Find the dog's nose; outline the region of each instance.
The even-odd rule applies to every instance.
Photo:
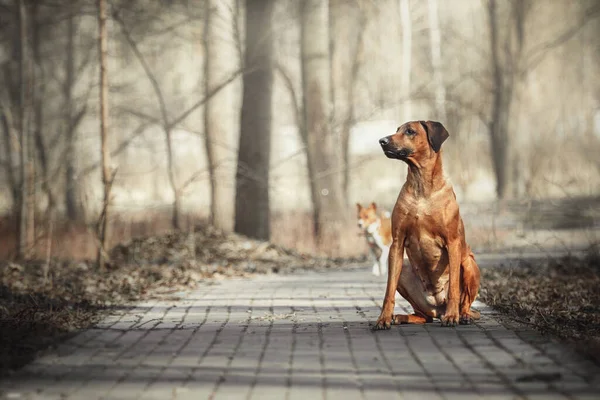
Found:
[[[386,146],[390,141],[389,137],[384,137],[379,140],[379,144],[382,146]]]

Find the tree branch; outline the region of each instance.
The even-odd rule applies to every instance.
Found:
[[[168,115],[163,95],[159,84],[154,73],[152,71],[126,27],[123,21],[120,17],[117,12],[113,12],[113,19],[118,23],[127,42],[130,46],[143,69],[154,90],[161,114],[162,124],[165,128],[169,126]]]
[[[149,125],[149,123],[145,123],[138,126],[138,127],[131,136],[126,139],[119,144],[119,146],[110,153],[111,157],[115,157],[127,148],[133,141],[136,138],[143,134],[145,130]],[[78,177],[84,176],[90,173],[99,167],[100,167],[100,162],[98,161],[84,168],[79,172]]]
[[[307,138],[305,129],[304,129],[302,105],[299,104],[293,82],[289,74],[284,67],[279,63],[275,63],[275,69],[280,75],[284,81],[284,84],[288,91],[291,100],[294,113],[295,121],[304,144],[306,145]]]
[[[527,55],[524,63],[524,67],[521,71],[521,75],[525,75],[529,71],[533,69],[543,60],[546,55],[548,50],[558,47],[572,38],[585,27],[585,25],[600,15],[600,6],[597,5],[584,12],[584,17],[580,23],[568,29],[553,39],[535,46],[530,50],[530,54]]]

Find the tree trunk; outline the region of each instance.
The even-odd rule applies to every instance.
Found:
[[[32,49],[36,72],[34,88],[35,88],[34,101],[34,135],[35,145],[40,164],[40,169],[43,190],[46,192],[47,202],[47,211],[53,210],[55,200],[50,183],[49,167],[47,147],[44,140],[44,105],[46,89],[46,77],[44,71],[41,50],[42,33],[41,31],[39,3],[34,3],[32,13],[34,23],[32,29]]]
[[[510,102],[507,98],[504,83],[504,76],[500,59],[499,32],[499,26],[497,5],[495,0],[489,0],[487,5],[489,17],[491,61],[493,86],[493,92],[491,116],[490,124],[492,164],[496,178],[496,191],[498,199],[504,199],[506,195],[507,180],[510,173],[507,161],[508,136],[507,138],[508,128],[507,124],[508,118],[508,110]]]
[[[402,53],[401,90],[403,105],[403,121],[408,121],[412,119],[411,94],[410,95],[411,85],[412,51],[412,26],[410,13],[409,0],[400,0],[400,12],[402,31]]]
[[[518,187],[517,183],[521,176],[518,169],[519,164],[511,133],[511,109],[521,74],[522,53],[524,45],[524,34],[526,13],[529,9],[529,3],[523,0],[510,3],[511,7],[510,23],[503,35],[504,40],[501,44],[501,24],[499,16],[497,0],[488,0],[487,9],[489,19],[491,60],[493,92],[491,116],[489,125],[491,138],[490,142],[494,173],[496,177],[496,192],[499,199],[504,200],[518,195]],[[504,60],[500,55],[504,49]]]
[[[363,38],[366,22],[365,10],[360,7],[357,1],[339,0],[330,0],[329,5],[331,40],[331,71],[333,110],[333,124],[334,134],[339,137],[342,149],[343,187],[344,199],[347,205],[349,201],[349,188],[350,180],[349,157],[350,131],[354,123],[354,91],[362,56]]]
[[[438,0],[428,0],[428,11],[430,34],[430,40],[431,58],[433,70],[434,94],[434,101],[435,105],[436,119],[446,124],[448,123],[446,113],[446,109],[445,105],[446,99],[446,92],[443,78],[443,74],[441,64],[441,38],[438,13]]]
[[[302,4],[301,23],[301,58],[303,94],[303,106],[305,134],[305,142],[307,146],[307,158],[313,210],[314,229],[317,245],[321,251],[326,249],[335,251],[339,244],[338,240],[339,230],[344,219],[344,208],[342,182],[340,169],[341,145],[330,128],[331,104],[329,42],[328,2],[319,0],[304,0]]]
[[[235,232],[266,241],[270,239],[269,169],[270,165],[270,150],[272,110],[271,106],[273,83],[273,40],[271,19],[274,7],[274,0],[246,0],[246,34],[245,67],[247,71],[244,76],[239,149],[236,179],[235,216]]]
[[[235,117],[234,108],[236,90],[233,85],[228,85],[209,99],[206,103],[204,113],[204,121],[205,145],[207,156],[211,191],[210,222],[216,227],[227,231],[233,228],[234,198],[232,176],[233,169],[231,165],[235,149],[233,145],[234,139],[233,133]],[[236,22],[233,18],[237,0],[207,0],[204,41],[205,57],[205,93],[209,93],[216,87],[236,73],[238,53],[234,28]]]
[[[38,153],[32,152],[32,156],[35,160],[36,153],[39,160],[40,166],[36,171],[40,171],[41,185],[46,194],[47,206],[45,216],[46,227],[45,234],[46,239],[45,258],[46,261],[43,268],[44,283],[48,281],[50,262],[52,251],[53,218],[55,203],[53,192],[50,183],[50,175],[49,170],[47,148],[44,142],[44,105],[46,90],[46,79],[41,52],[42,48],[42,25],[40,21],[40,10],[39,3],[32,3],[32,53],[34,62],[33,87],[33,92],[34,134],[35,147]]]
[[[76,32],[75,22],[73,13],[69,12],[66,25],[67,29],[67,45],[65,49],[64,67],[65,69],[65,79],[63,83],[64,115],[64,127],[66,135],[65,164],[65,208],[68,219],[72,221],[77,221],[82,219],[82,206],[79,195],[78,184],[76,178],[75,153],[76,155],[75,142],[76,123],[74,114],[73,92],[75,80],[75,66],[74,43]]]
[[[511,105],[509,106],[518,110],[521,99],[522,83],[525,76],[522,64],[525,39],[525,28],[526,18],[531,6],[530,0],[520,0],[511,3],[511,13],[513,23],[510,28],[514,28],[515,41],[509,41],[514,44],[514,48],[505,45],[505,49],[511,49],[509,55],[512,60],[511,66],[509,71],[511,82],[510,94],[511,98]],[[510,154],[511,158],[509,161],[511,168],[511,196],[515,198],[519,198],[524,194],[525,180],[525,175],[523,172],[523,165],[520,159],[520,144],[516,142],[519,138],[510,138]],[[508,127],[509,135],[512,130],[520,130],[518,123],[512,123],[515,125]],[[518,121],[518,119],[509,114],[509,121]],[[512,37],[513,32],[511,30],[509,38]]]
[[[109,213],[110,209],[110,194],[114,176],[111,175],[110,166],[110,153],[108,145],[108,92],[107,69],[107,44],[106,21],[106,5],[105,0],[97,0],[98,10],[99,34],[100,84],[100,123],[101,145],[102,175],[102,180],[104,191],[103,207],[99,222],[99,243],[97,257],[98,268],[104,269],[109,261],[108,258],[108,246],[110,235]]]
[[[171,223],[174,229],[179,230],[180,228],[180,197],[175,174],[175,167],[173,159],[172,138],[172,129],[168,126],[168,122],[165,118],[164,126],[167,154],[167,168],[169,184],[173,193],[172,216]]]
[[[5,171],[6,181],[8,184],[10,191],[13,208],[13,215],[18,217],[20,204],[19,203],[20,192],[19,173],[20,175],[19,162],[20,151],[19,138],[16,129],[15,122],[10,108],[0,99],[0,110],[2,113],[2,117],[1,121],[2,125],[3,139],[2,148],[4,152],[3,156],[6,161]]]
[[[25,0],[19,0],[18,4],[19,10],[19,40],[20,46],[19,73],[20,97],[19,106],[20,155],[21,166],[20,193],[19,199],[20,201],[19,224],[18,257],[21,259],[27,259],[31,254],[34,242],[34,219],[33,196],[33,179],[34,167],[30,147],[30,136],[28,124],[28,114],[30,103],[30,67],[28,49],[28,39],[27,12]]]

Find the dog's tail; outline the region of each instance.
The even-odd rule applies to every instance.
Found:
[[[481,316],[480,312],[471,308],[469,313],[470,313],[471,318],[477,320],[481,318]]]

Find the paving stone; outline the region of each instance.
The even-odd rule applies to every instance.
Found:
[[[438,323],[394,326],[388,331],[371,332],[370,327],[378,318],[386,280],[373,277],[365,270],[336,271],[282,276],[271,275],[248,279],[225,280],[202,286],[179,301],[147,301],[108,316],[95,327],[81,333],[59,346],[57,350],[36,360],[0,384],[0,398],[47,399],[247,399],[388,399],[432,399],[599,398],[600,372],[598,367],[555,340],[544,337],[526,327],[513,330],[505,326],[486,305],[478,303],[483,318],[473,325],[444,328]],[[409,304],[397,296],[396,312],[410,312]]]

